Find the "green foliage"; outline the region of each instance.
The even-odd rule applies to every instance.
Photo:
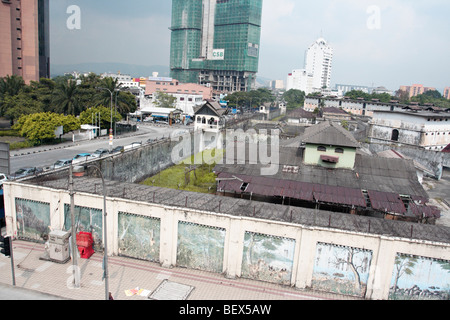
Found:
[[[20,92],[16,95],[12,96],[6,95],[1,103],[0,110],[0,116],[5,116],[13,121],[23,115],[27,115],[44,111],[44,104],[38,100],[33,99],[31,96],[23,92]]]
[[[377,99],[381,102],[385,102],[386,103],[391,101],[392,100],[392,96],[387,93],[374,93],[370,94],[366,93],[361,90],[353,90],[346,93],[345,96],[351,99],[364,98],[364,100],[369,101],[373,99]]]
[[[155,101],[153,103],[156,107],[167,108],[174,108],[177,100],[177,98],[173,96],[163,92],[157,92],[155,97]]]
[[[8,76],[0,79],[0,116],[7,116],[13,121],[17,119],[23,114],[27,114],[43,112],[51,112],[77,116],[83,111],[89,108],[101,105],[111,106],[111,95],[109,91],[105,90],[100,90],[97,88],[106,88],[113,93],[112,101],[112,105],[117,107],[117,112],[123,115],[136,111],[137,107],[137,103],[134,95],[129,92],[123,90],[117,80],[110,78],[100,79],[99,75],[92,73],[87,76],[83,76],[77,81],[71,76],[59,76],[52,79],[42,78],[38,81],[31,81],[29,85],[26,85],[21,77],[17,76]]]
[[[229,94],[225,97],[228,102],[228,105],[232,107],[238,106],[239,107],[245,106],[246,107],[256,107],[267,102],[271,102],[275,101],[275,97],[271,91],[265,88],[261,88],[247,92],[239,91]]]
[[[443,97],[442,96],[438,91],[428,91],[423,94],[418,95],[413,97],[411,97],[410,102],[417,102],[421,105],[429,104],[433,104],[435,106],[447,109],[448,108],[450,108],[450,100],[447,99]]]
[[[305,92],[295,89],[290,89],[284,93],[282,97],[286,102],[286,107],[289,109],[294,109],[298,107],[302,107],[304,103],[305,96]]]
[[[100,114],[100,124],[101,128],[111,128],[111,109],[102,105],[94,107],[92,107],[86,110],[81,113],[79,119],[81,124],[91,124],[96,121],[96,117]],[[115,113],[113,109],[113,118],[112,116],[113,123],[121,120],[121,115]]]
[[[33,143],[41,143],[45,141],[51,140],[56,138],[55,133],[55,129],[60,126],[64,126],[64,132],[69,132],[80,128],[80,123],[78,119],[73,116],[66,116],[59,114],[48,112],[42,112],[21,116],[13,127],[13,129],[18,131],[21,136],[25,137]]]
[[[76,115],[80,113],[81,109],[81,105],[79,95],[79,89],[75,80],[69,80],[66,82],[62,82],[58,83],[55,90],[52,102],[56,111],[60,113]]]

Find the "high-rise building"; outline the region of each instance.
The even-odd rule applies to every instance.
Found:
[[[261,26],[262,0],[173,0],[172,5],[171,44],[170,61],[171,77],[183,83],[196,83],[211,86],[215,92],[249,91],[255,86],[256,74],[258,70],[259,53]]]
[[[304,91],[307,94],[314,92],[320,91],[325,88],[330,89],[332,66],[333,50],[324,39],[320,37],[307,49],[305,54],[304,69],[297,69],[289,73],[287,80],[287,90],[292,89],[296,89]]]
[[[21,76],[28,84],[31,80],[37,81],[42,77],[50,78],[49,37],[49,0],[0,0],[0,77],[11,75],[16,75]]]
[[[417,95],[422,94],[428,91],[433,91],[437,90],[433,87],[425,87],[421,84],[414,84],[411,86],[400,86],[399,90],[407,93],[409,97],[410,98]]]
[[[443,96],[444,98],[449,99],[450,99],[450,87],[446,87],[445,89],[444,87]]]

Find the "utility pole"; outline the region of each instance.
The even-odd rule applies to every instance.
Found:
[[[73,283],[75,288],[80,288],[80,282],[78,265],[77,260],[77,255],[76,232],[75,222],[74,205],[74,201],[73,178],[73,166],[71,163],[69,170],[69,185],[70,203],[71,225],[72,248],[72,259],[73,271],[72,269],[73,275]]]

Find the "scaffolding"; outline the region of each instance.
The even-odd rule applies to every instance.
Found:
[[[249,91],[254,85],[255,79],[258,68],[261,25],[262,0],[173,0],[172,15],[171,60],[171,76],[182,82],[192,82],[211,85],[214,90],[230,92],[237,91]],[[214,17],[210,16],[214,11]]]

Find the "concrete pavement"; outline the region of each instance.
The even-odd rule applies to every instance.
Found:
[[[166,300],[180,298],[188,300],[220,300],[224,301],[237,300],[360,300],[356,298],[321,292],[302,290],[291,287],[242,278],[228,279],[223,275],[209,272],[176,267],[172,268],[163,268],[157,263],[118,256],[108,257],[109,285],[109,290],[115,300],[147,300],[151,298]],[[79,265],[81,276],[81,287],[75,290],[72,285],[72,261],[62,264],[40,259],[44,252],[44,244],[15,240],[13,246],[16,287],[35,291],[67,299],[82,300],[105,300],[105,283],[102,279],[103,271],[102,265],[103,257],[101,253],[95,253],[88,259],[79,259]],[[11,263],[10,258],[0,255],[0,283],[12,285]],[[132,295],[131,290],[136,289],[144,289],[137,294]]]

